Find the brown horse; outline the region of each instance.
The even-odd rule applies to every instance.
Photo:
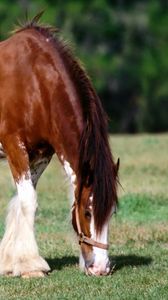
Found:
[[[111,272],[107,250],[108,228],[109,219],[117,204],[116,184],[117,180],[118,162],[115,166],[110,150],[107,135],[107,126],[106,117],[98,97],[88,77],[69,49],[60,40],[58,36],[53,34],[53,28],[38,25],[40,14],[31,21],[17,29],[9,39],[0,43],[0,141],[9,164],[17,189],[17,195],[10,202],[7,219],[5,233],[0,245],[0,274],[25,277],[44,276],[50,269],[47,263],[39,254],[34,233],[34,221],[37,204],[35,189],[40,176],[50,162],[52,155],[56,153],[71,181],[74,191],[74,197],[72,213],[72,224],[78,236],[81,248],[80,259],[80,264],[87,274],[96,275],[105,275]]]

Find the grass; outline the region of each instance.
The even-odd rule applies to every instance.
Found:
[[[25,280],[17,278],[0,277],[0,299],[73,299],[139,299],[168,299],[168,172],[168,161],[167,157],[168,141],[168,135],[111,136],[111,140],[114,156],[121,158],[120,179],[122,185],[119,189],[120,206],[117,215],[112,218],[110,229],[110,256],[112,263],[115,267],[113,275],[99,278],[85,276],[78,270],[78,245],[70,224],[69,204],[67,194],[69,187],[59,163],[54,159],[39,182],[38,191],[39,207],[36,219],[36,234],[41,254],[47,259],[52,269],[51,273],[47,278]],[[9,171],[5,162],[1,162],[0,188],[0,235],[3,236],[5,212],[8,200],[14,193],[14,188],[11,183]]]

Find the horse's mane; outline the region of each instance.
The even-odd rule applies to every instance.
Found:
[[[110,149],[108,141],[107,128],[107,118],[100,101],[86,73],[81,65],[74,57],[70,49],[58,36],[53,34],[54,32],[59,30],[52,27],[39,25],[39,20],[42,14],[40,13],[30,21],[22,25],[14,31],[15,33],[32,28],[39,32],[43,35],[50,39],[63,61],[66,68],[74,83],[80,97],[85,124],[81,138],[79,150],[78,177],[78,192],[79,190],[78,198],[79,204],[81,200],[83,188],[90,186],[93,196],[93,205],[95,226],[97,233],[100,232],[103,226],[108,219],[111,213],[112,207],[117,204],[117,178],[116,169]]]

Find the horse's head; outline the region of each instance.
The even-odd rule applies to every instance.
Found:
[[[80,261],[80,266],[82,270],[84,270],[87,275],[97,275],[95,276],[104,275],[108,275],[110,272],[110,262],[108,256],[108,237],[109,217],[103,225],[102,228],[97,231],[95,224],[94,212],[93,207],[93,198],[92,195],[86,203],[81,201],[80,204],[74,203],[72,222],[74,228],[77,233],[79,239],[79,243],[81,248]]]
[[[104,198],[100,198],[102,194],[102,188],[100,193],[96,193],[97,197],[93,197],[94,189],[91,193],[91,189],[84,188],[79,203],[77,200],[74,204],[72,212],[72,223],[75,230],[77,234],[79,239],[79,243],[81,247],[80,264],[81,269],[85,271],[89,275],[108,275],[110,272],[110,263],[108,255],[108,235],[109,223],[111,215],[115,212],[117,203],[116,188],[116,179],[118,175],[119,163],[119,158],[117,163],[113,165],[113,170],[111,178],[109,176],[109,182],[112,178],[111,188],[113,189],[110,190],[107,182],[105,191],[109,191],[107,195],[107,199],[105,196],[103,197],[108,201],[100,201]],[[95,192],[99,189],[96,187]]]
[[[95,225],[94,216],[92,206],[92,197],[90,197],[89,202],[86,206],[82,204],[79,205],[75,204],[73,212],[73,224],[74,228],[78,235],[79,239],[79,243],[81,247],[80,264],[81,269],[85,271],[89,275],[97,275],[95,276],[104,275],[108,275],[110,272],[110,264],[108,256],[108,228],[109,218],[102,227],[101,231],[97,232]]]

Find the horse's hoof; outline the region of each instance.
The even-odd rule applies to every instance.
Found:
[[[46,273],[42,271],[33,271],[31,272],[27,272],[22,274],[21,277],[25,279],[37,277],[45,277]]]

